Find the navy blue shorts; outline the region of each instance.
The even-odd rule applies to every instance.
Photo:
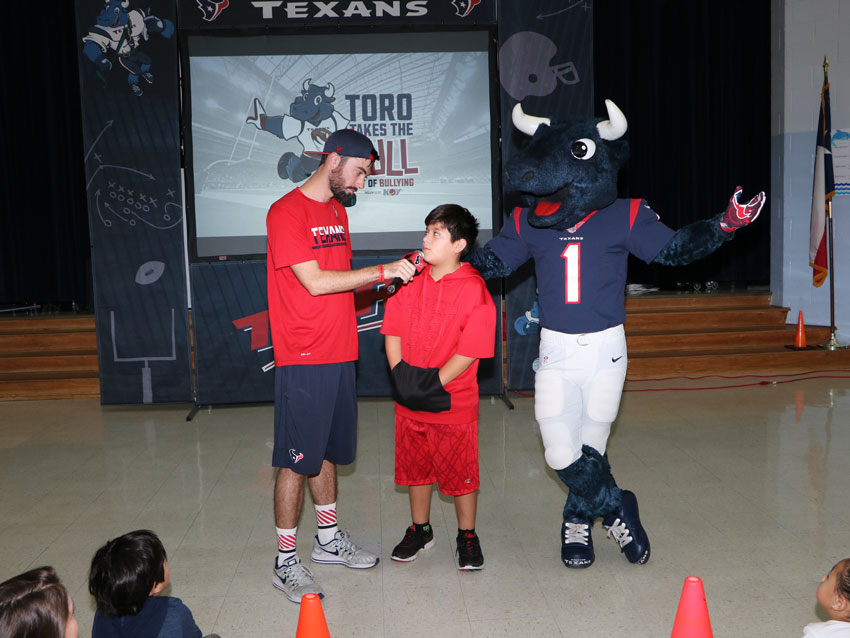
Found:
[[[273,463],[274,467],[287,468],[304,475],[318,475],[324,459],[338,465],[350,464],[355,460],[357,431],[357,408],[354,361],[345,363],[283,366],[275,368],[275,418]]]

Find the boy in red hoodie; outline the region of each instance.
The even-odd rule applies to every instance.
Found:
[[[459,570],[475,570],[483,568],[483,557],[475,528],[475,522],[479,484],[477,431],[479,398],[477,381],[478,359],[494,356],[496,315],[495,306],[482,278],[476,269],[460,260],[473,248],[478,232],[478,222],[466,208],[446,203],[434,209],[425,219],[426,231],[422,245],[426,267],[419,275],[388,300],[381,331],[385,336],[386,353],[391,370],[395,403],[395,483],[409,487],[412,522],[403,539],[393,550],[391,559],[404,562],[414,561],[419,552],[434,545],[434,535],[429,522],[432,487],[435,482],[442,493],[454,496],[458,521],[457,552]]]

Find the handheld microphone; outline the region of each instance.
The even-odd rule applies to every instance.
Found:
[[[421,250],[417,250],[404,255],[404,258],[411,262],[416,268],[416,274],[420,273],[424,268],[426,264],[424,258],[424,254]],[[386,289],[389,294],[394,294],[398,288],[403,282],[402,278],[396,277],[387,285]]]

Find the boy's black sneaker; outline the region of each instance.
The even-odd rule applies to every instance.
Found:
[[[483,569],[483,564],[484,560],[477,534],[473,531],[467,530],[459,531],[456,541],[457,543],[458,569],[463,571]]]
[[[423,550],[433,547],[434,543],[433,528],[429,524],[424,526],[423,531],[418,531],[414,525],[409,526],[406,531],[403,539],[393,550],[391,556],[392,560],[403,562],[410,562],[416,559],[418,554]]]

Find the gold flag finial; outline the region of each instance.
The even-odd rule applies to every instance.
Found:
[[[829,65],[828,60],[826,56],[824,56],[824,58],[823,67],[825,76],[828,76],[828,69]]]

